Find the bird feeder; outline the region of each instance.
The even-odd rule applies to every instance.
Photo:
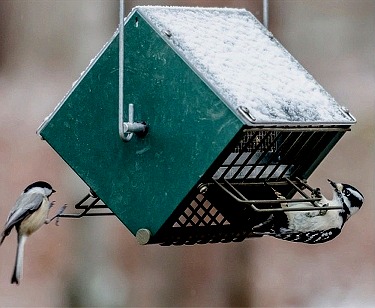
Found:
[[[269,212],[279,209],[273,188],[292,201],[296,193],[310,202],[318,200],[308,196],[304,190],[311,189],[306,181],[324,158],[355,121],[350,112],[335,101],[252,14],[242,9],[167,7],[135,7],[124,22],[124,69],[123,96],[125,113],[119,115],[119,42],[118,31],[93,60],[67,95],[38,129],[38,133],[66,162],[90,188],[97,201],[101,200],[143,244],[181,245],[186,244],[241,241],[253,236],[252,227],[265,219]],[[125,142],[118,135],[119,116],[129,120],[123,127],[137,126],[130,141]]]

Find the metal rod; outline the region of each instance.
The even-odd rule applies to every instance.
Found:
[[[124,127],[123,122],[124,124],[123,113],[123,105],[124,101],[123,97],[124,81],[124,0],[119,0],[119,102],[118,100],[119,106],[119,110],[118,114],[119,120],[118,126],[120,138],[124,141],[130,141],[129,135],[125,136],[124,131]]]
[[[146,124],[140,123],[134,123],[134,105],[129,103],[128,122],[125,123],[123,114],[124,110],[124,56],[125,52],[124,41],[124,22],[125,0],[119,0],[119,93],[118,122],[119,135],[122,140],[126,142],[130,141],[133,137],[133,133],[140,132],[146,132],[147,128]]]
[[[299,199],[284,199],[256,200],[249,200],[244,196],[233,186],[227,181],[225,181],[240,197],[240,198],[235,195],[232,193],[220,183],[217,181],[213,179],[215,183],[233,198],[237,201],[243,203],[250,204],[254,203],[255,204],[272,204],[289,203],[310,202],[318,201],[322,200],[319,198]],[[326,209],[326,207],[323,208]]]
[[[301,194],[301,195],[307,199],[310,197],[300,188],[292,181],[288,178],[284,178]],[[311,202],[314,207],[317,207],[322,208],[322,205],[321,205],[316,202]],[[306,184],[302,182],[299,178],[295,178],[298,180],[300,184],[304,185],[305,188],[307,188]],[[313,194],[313,190],[310,186],[311,190],[309,189]]]
[[[111,212],[108,212],[104,213],[87,213],[83,215],[79,214],[62,214],[57,217],[66,218],[76,218],[78,219],[83,217],[84,216],[111,216],[115,215],[115,214]]]
[[[281,212],[300,211],[304,212],[307,211],[319,211],[336,210],[340,210],[343,208],[339,206],[314,207],[309,207],[289,208],[273,208],[261,209],[257,208],[254,204],[250,204],[251,208],[256,211],[259,212]]]
[[[246,128],[242,131],[244,132],[253,131],[280,131],[291,132],[289,131],[298,132],[302,132],[317,131],[317,128],[319,128],[319,131],[338,132],[342,131],[344,132],[352,130],[348,127],[323,127],[317,126],[319,127],[286,127],[288,128],[280,127],[264,127]]]
[[[284,178],[284,176],[290,169],[293,166],[297,163],[296,156],[297,158],[297,154],[291,157],[293,158],[291,159],[287,159],[288,155],[291,155],[288,153],[292,152],[292,156],[293,155],[293,151],[297,146],[300,141],[300,140],[304,135],[307,132],[299,132],[299,134],[292,144],[286,151],[283,155],[283,161],[288,161],[290,162],[284,170],[278,177],[278,179]],[[310,136],[307,141],[304,142],[304,145],[310,140],[311,136]],[[298,154],[300,151],[299,149],[299,151]]]
[[[277,142],[279,138],[280,138],[282,134],[280,133],[278,133],[276,137],[271,143],[270,142],[267,148],[267,151],[264,150],[262,154],[258,159],[252,168],[252,170],[247,174],[250,174],[255,167],[256,166],[262,161],[265,156],[272,152],[271,150],[273,146],[277,145]],[[273,155],[270,155],[268,158],[267,164],[266,162],[263,167],[257,174],[255,178],[258,179],[261,177],[268,168],[272,162],[273,157],[275,156],[278,150],[277,150],[273,152]]]
[[[233,191],[237,193],[237,195],[239,195],[243,201],[246,201],[247,199],[243,194],[232,185],[226,180],[224,178],[225,184],[226,182],[228,186],[232,188]],[[215,180],[216,184],[218,184],[220,186],[221,184],[216,181]],[[223,185],[222,188],[225,188]],[[230,193],[229,190],[228,192]]]
[[[264,26],[268,29],[269,25],[269,4],[268,0],[263,0],[263,22]]]
[[[271,208],[261,209],[257,208],[254,204],[273,204],[290,203],[309,202],[313,202],[320,201],[320,198],[298,199],[290,199],[268,200],[250,200],[246,199],[243,195],[228,182],[226,181],[230,186],[242,199],[239,198],[232,193],[220,183],[214,179],[213,179],[215,183],[234,199],[240,203],[250,204],[251,208],[258,212],[277,212],[300,211],[304,211],[339,210],[343,208],[340,206],[335,206],[315,207],[311,207],[287,208]]]
[[[91,194],[87,194],[84,198],[75,205],[75,209],[80,209],[84,210],[80,213],[72,214],[63,214],[63,213],[58,215],[59,218],[81,218],[84,216],[107,216],[114,215],[114,213],[110,212],[90,213],[89,212],[90,210],[97,209],[110,209],[104,205],[95,206],[100,201],[100,197],[94,197],[94,200],[88,205],[83,205],[84,202],[88,200],[88,199],[93,196]]]
[[[245,161],[243,165],[247,165],[247,164],[252,158],[260,148],[264,146],[265,141],[269,139],[272,133],[272,131],[268,131],[265,136],[264,134],[262,137],[262,140],[258,143],[256,148],[253,151],[252,155]],[[256,161],[249,170],[245,171],[245,173],[243,176],[244,179],[246,179],[253,171],[256,167],[260,161],[262,161],[264,157],[268,154],[268,151],[265,149],[263,149],[262,153],[258,158]],[[268,145],[267,149],[271,148],[276,140],[273,140],[273,142],[268,144]],[[236,177],[239,173],[241,172],[237,172]],[[277,136],[275,139],[276,139],[279,137]],[[239,170],[242,171],[244,170]]]
[[[103,204],[98,204],[100,205],[95,205],[95,207],[91,207],[91,209],[108,209],[108,206],[107,206]],[[90,205],[86,205],[84,204],[80,206],[75,205],[76,210],[77,209],[81,209],[84,210],[88,208],[89,206],[90,208]]]
[[[220,177],[224,179],[225,177],[232,169],[236,164],[241,157],[244,152],[245,152],[246,148],[246,146],[242,146],[244,147],[240,148],[237,154],[229,164],[230,165],[222,165],[223,167],[227,166],[227,167],[223,172]],[[257,136],[256,134],[252,134],[251,138],[246,143],[246,144],[254,142],[253,141]],[[256,151],[253,151],[252,155],[250,152],[249,155],[248,160],[249,160],[255,155]],[[240,140],[239,143],[240,144],[244,137],[244,135],[242,135]],[[234,176],[231,176],[231,178],[234,178]],[[246,164],[246,162],[242,163],[245,164]]]
[[[86,215],[89,210],[101,199],[97,198],[90,204],[90,205],[85,208],[83,212],[76,214],[62,214],[58,217],[66,218],[68,217],[71,218],[80,218]],[[77,204],[81,204],[82,201]]]
[[[232,169],[241,157],[242,153],[244,153],[246,148],[246,145],[253,143],[253,142],[258,136],[258,134],[252,134],[251,138],[245,144],[242,149],[243,151],[239,153],[238,158],[234,160],[233,161],[223,173],[221,176],[224,180],[226,174]],[[249,161],[253,158],[258,151],[262,145],[262,142],[259,142],[254,149],[251,149],[247,158],[243,161],[242,166],[246,166]],[[243,168],[238,167],[236,171],[231,175],[231,178],[235,179],[243,169]],[[273,131],[269,131],[266,135],[267,136],[263,136],[263,140],[269,137],[269,136],[272,132]],[[244,177],[245,179],[249,172],[246,173]]]
[[[288,178],[284,178],[302,195],[302,196],[306,198],[309,198],[307,194],[301,189],[292,181]]]
[[[312,192],[315,190],[308,184],[307,183],[307,182],[298,177],[296,177],[296,180],[307,189],[311,191]]]
[[[81,207],[84,202],[88,200],[91,196],[90,192],[89,194],[86,195],[82,200],[78,202],[75,206],[76,209],[83,209],[85,208]]]
[[[308,139],[296,154],[294,158],[296,162],[305,161],[307,161],[307,157],[305,155],[301,155],[307,152],[303,151],[305,147],[310,141],[315,134],[318,134],[318,132],[314,132],[316,133],[312,133],[310,137]],[[311,153],[314,153],[316,149],[320,146],[320,144],[328,133],[326,132],[322,133],[319,139],[319,140],[312,142],[308,152],[311,156]],[[298,168],[296,168],[290,176],[293,177],[298,174],[299,169],[303,166],[299,164]]]
[[[278,157],[278,163],[274,165],[274,168],[269,173],[266,180],[268,183],[268,180],[272,178],[272,177],[275,173],[280,167],[282,165],[284,165],[284,172],[286,169],[286,173],[290,167],[291,166],[288,167],[282,159],[282,154],[281,154],[284,150],[285,145],[287,145],[289,141],[289,140],[293,133],[291,132],[289,132],[280,145],[278,145],[277,149],[272,156],[272,158],[274,157]]]

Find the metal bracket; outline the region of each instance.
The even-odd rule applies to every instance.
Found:
[[[109,209],[106,205],[98,204],[97,204],[100,200],[100,199],[94,192],[90,190],[90,192],[77,203],[74,207],[79,210],[84,210],[80,213],[65,214],[63,213],[58,215],[59,218],[81,218],[85,216],[110,216],[115,214],[112,212],[92,212],[90,211],[101,209]],[[93,197],[93,201],[87,205],[83,204],[89,199]]]
[[[127,142],[130,141],[133,136],[134,133],[141,137],[143,137],[147,134],[148,130],[148,126],[143,122],[142,123],[136,122],[134,122],[134,106],[133,104],[129,104],[129,122],[123,122],[123,119],[120,119],[120,120],[122,124],[122,131],[120,131],[120,136],[122,136],[122,139]],[[119,108],[119,113],[123,114],[122,113],[123,108]]]
[[[338,206],[325,206],[323,209],[321,206],[317,206],[316,202],[321,200],[321,198],[308,198],[304,193],[298,186],[293,183],[293,185],[305,197],[304,199],[297,199],[261,200],[250,200],[246,198],[243,194],[230,183],[224,179],[225,184],[234,192],[232,192],[223,185],[214,179],[213,180],[216,185],[217,185],[236,201],[240,203],[247,204],[256,212],[277,212],[300,211],[322,211],[342,209],[342,207]],[[255,205],[262,204],[270,204],[293,203],[298,203],[301,202],[311,202],[315,207],[284,208],[260,208]],[[306,188],[308,188],[307,184],[303,183]],[[290,183],[292,181],[286,180]]]

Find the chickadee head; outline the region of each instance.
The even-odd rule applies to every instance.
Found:
[[[339,200],[343,206],[344,207],[346,207],[349,212],[348,214],[349,214],[348,218],[354,214],[360,209],[362,205],[364,200],[364,196],[354,187],[348,184],[336,183],[330,180],[328,180],[331,185],[333,188],[334,199]]]
[[[53,194],[52,193],[56,192],[49,183],[42,181],[38,181],[32,184],[31,184],[25,188],[24,193],[41,193],[47,196],[48,197]]]

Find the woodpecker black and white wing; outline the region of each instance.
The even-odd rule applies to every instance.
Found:
[[[39,193],[29,193],[31,194],[26,193],[21,195],[17,200],[8,217],[1,235],[0,246],[5,238],[5,237],[9,235],[13,227],[22,221],[26,217],[38,209],[39,209],[45,197]]]
[[[293,230],[286,229],[282,229],[277,232],[267,234],[276,238],[288,241],[296,242],[300,242],[310,244],[317,244],[326,242],[331,240],[338,236],[341,232],[341,228],[333,228],[326,230],[320,230],[304,232],[297,232]]]

